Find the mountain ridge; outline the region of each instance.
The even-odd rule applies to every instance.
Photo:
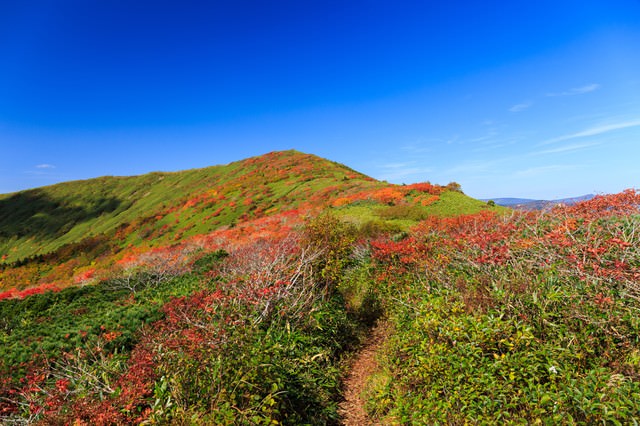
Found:
[[[342,177],[349,174],[336,163],[324,162],[318,157],[291,150],[266,154],[226,164],[175,172],[156,172],[133,176],[106,176],[90,179],[65,182],[53,185],[0,195],[0,223],[9,216],[18,216],[25,221],[22,228],[45,228],[50,225],[54,228],[41,233],[56,233],[55,237],[63,237],[68,234],[65,223],[56,228],[56,224],[46,223],[47,216],[62,215],[79,224],[82,231],[81,221],[106,214],[111,217],[118,216],[119,220],[97,220],[97,229],[88,229],[90,234],[100,233],[111,230],[132,218],[137,218],[173,208],[195,196],[201,196],[203,192],[227,185],[239,185],[238,179],[243,179],[257,167],[264,171],[274,159],[278,158],[277,166],[285,170],[295,167],[296,163],[305,163],[308,170],[295,170],[303,178],[311,178],[311,172],[319,179],[338,174]],[[287,181],[286,176],[264,176],[268,185],[281,180]],[[16,235],[15,230],[0,226],[0,236]],[[349,177],[361,180],[373,180],[348,169],[353,174]],[[17,234],[27,234],[29,230],[18,228]],[[66,242],[75,241],[71,238],[62,239]]]
[[[56,282],[81,275],[102,257],[109,257],[116,261],[133,249],[143,251],[176,244],[226,228],[291,211],[303,216],[330,206],[349,221],[360,223],[380,221],[405,229],[419,218],[445,211],[471,212],[486,208],[486,204],[463,195],[456,186],[444,187],[428,183],[402,186],[378,181],[341,164],[310,154],[290,150],[273,152],[221,165],[176,172],[155,172],[134,176],[105,176],[93,179],[65,182],[49,186],[0,195],[0,265],[4,271],[0,274],[0,288],[27,287],[48,282]],[[13,271],[13,277],[7,272],[15,266],[23,267],[24,272]]]
[[[543,210],[560,204],[571,205],[581,201],[586,201],[591,199],[596,195],[592,194],[585,194],[585,195],[552,200],[532,199],[512,197],[506,197],[487,199],[481,199],[481,201],[489,202],[492,201],[496,204],[505,207],[526,210]]]

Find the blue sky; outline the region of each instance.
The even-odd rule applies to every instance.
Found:
[[[293,148],[338,161],[378,179],[399,183],[426,181],[437,183],[459,182],[466,193],[477,198],[512,196],[549,199],[595,192],[615,192],[640,185],[640,4],[637,0],[502,2],[353,1],[226,1],[38,0],[30,1],[0,1],[0,193],[103,175],[129,175],[161,170],[170,171],[221,164],[272,151]]]

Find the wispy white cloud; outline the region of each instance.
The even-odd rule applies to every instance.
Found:
[[[490,143],[483,143],[479,146],[476,147],[471,150],[473,152],[483,152],[490,151],[498,149],[507,148],[505,147],[511,146],[517,143],[521,139],[517,138],[512,138],[508,139],[504,139],[491,141]]]
[[[389,168],[384,172],[381,173],[379,179],[383,180],[392,181],[397,181],[414,176],[418,177],[418,176],[433,172],[432,168],[420,167],[407,167],[405,168],[394,168],[396,169]]]
[[[573,144],[561,146],[554,148],[539,151],[532,153],[535,155],[539,155],[560,153],[581,150],[592,147],[597,146],[603,144],[600,142],[592,142],[594,143]]]
[[[594,83],[580,87],[574,88],[563,92],[553,93],[549,93],[545,95],[548,97],[571,96],[588,93],[599,89],[602,85],[595,83]]]
[[[450,137],[446,138],[427,138],[429,139],[420,138],[420,140],[402,145],[398,148],[401,150],[413,154],[420,154],[429,153],[434,151],[434,147],[438,147],[444,144],[449,145],[458,142],[460,138],[460,134],[454,134]]]
[[[51,177],[58,174],[54,169],[58,168],[54,164],[43,163],[41,164],[34,165],[31,169],[21,172],[25,175],[36,177]]]
[[[523,111],[529,108],[533,105],[533,102],[523,102],[525,103],[516,104],[509,108],[509,111],[515,113]]]
[[[405,162],[391,162],[378,165],[377,167],[380,171],[378,174],[378,179],[390,181],[402,181],[403,179],[407,179],[414,176],[417,177],[432,172],[433,169],[420,165],[418,161],[407,161]]]
[[[445,171],[445,174],[452,175],[465,175],[469,174],[478,173],[484,174],[488,172],[495,171],[499,164],[505,161],[503,158],[498,160],[480,161],[467,162],[459,164]]]
[[[414,154],[418,154],[430,152],[433,150],[430,146],[425,146],[422,141],[414,144],[408,144],[400,147],[401,150],[407,152]],[[424,142],[426,143],[440,143],[443,141],[439,139],[431,139]]]
[[[547,145],[559,142],[580,138],[588,137],[602,134],[617,130],[640,126],[640,119],[636,120],[611,124],[602,125],[586,129],[582,131],[550,139],[540,143],[538,146]]]
[[[477,142],[484,142],[494,140],[497,135],[498,137],[498,132],[494,131],[489,131],[486,135],[474,138],[468,140],[468,142],[476,143]]]
[[[389,163],[381,165],[380,168],[387,169],[393,169],[391,170],[400,169],[404,169],[409,167],[416,163],[413,162],[406,162],[402,163]]]
[[[548,165],[546,166],[533,167],[522,170],[516,171],[514,174],[515,177],[526,178],[533,177],[550,173],[557,172],[562,172],[566,171],[575,170],[582,167],[577,165]]]
[[[599,89],[601,87],[600,84],[595,83],[577,88],[572,89],[569,93],[572,94],[582,94],[592,92]]]
[[[447,141],[446,139],[446,144],[451,144],[456,142],[460,139],[460,135],[459,134],[455,134],[450,138]]]

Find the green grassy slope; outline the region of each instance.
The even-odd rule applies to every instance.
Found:
[[[216,230],[292,210],[302,215],[328,207],[346,220],[362,226],[404,230],[429,215],[446,215],[471,213],[488,208],[486,204],[466,196],[455,189],[426,184],[403,186],[377,181],[340,164],[319,157],[291,150],[271,153],[224,165],[171,173],[157,173],[128,177],[103,177],[89,180],[69,182],[0,196],[0,289],[18,288],[22,289],[49,282],[70,282],[71,277],[83,272],[82,268],[108,266],[110,261],[99,261],[131,248],[141,250],[172,245],[195,236],[208,234]]]
[[[145,222],[148,233],[171,223],[176,231],[186,227],[196,228],[188,234],[203,233],[232,222],[251,209],[251,204],[260,203],[262,210],[292,208],[304,200],[304,188],[314,192],[347,178],[355,180],[354,185],[374,184],[370,179],[338,164],[294,151],[285,151],[224,165],[172,173],[155,173],[130,177],[104,177],[82,181],[76,181],[10,194],[0,195],[0,254],[6,254],[8,262],[39,254],[51,252],[66,244],[75,243],[89,236],[112,232],[123,225]],[[202,220],[221,207],[227,211],[220,212],[218,220]],[[190,200],[199,196],[197,205],[186,205]],[[232,213],[230,202],[241,203]],[[251,198],[254,203],[241,204]],[[156,218],[161,214],[164,219]]]
[[[439,195],[437,200],[426,206],[419,204],[399,204],[389,205],[371,201],[358,202],[334,209],[338,216],[346,221],[360,225],[382,222],[388,226],[405,231],[419,222],[429,216],[452,216],[477,213],[483,210],[490,210],[503,213],[509,210],[498,206],[489,208],[486,203],[472,198],[458,191],[446,191]]]

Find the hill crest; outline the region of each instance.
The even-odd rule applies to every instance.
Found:
[[[486,204],[465,196],[453,186],[448,188],[428,183],[409,185],[395,185],[377,181],[344,165],[310,154],[289,150],[273,152],[222,165],[176,172],[155,172],[139,176],[119,177],[106,176],[87,180],[67,182],[0,196],[0,288],[23,288],[54,282],[63,285],[101,264],[106,268],[132,251],[138,252],[173,245],[222,230],[287,213],[288,217],[309,215],[327,208],[333,209],[344,219],[360,225],[378,221],[400,230],[431,214],[467,213],[485,208]]]

